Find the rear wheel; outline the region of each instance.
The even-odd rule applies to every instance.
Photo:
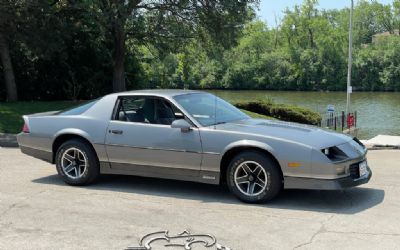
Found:
[[[250,203],[260,203],[268,201],[277,196],[281,189],[282,185],[282,177],[279,169],[279,165],[270,157],[255,151],[246,151],[239,154],[232,159],[228,167],[227,174],[227,180],[228,186],[231,192],[242,201]]]
[[[78,139],[74,139],[66,142],[61,145],[57,151],[56,158],[56,165],[57,171],[59,175],[67,184],[74,185],[86,185],[91,183],[95,181],[99,174],[99,165],[98,160],[96,154],[90,145],[83,141]]]

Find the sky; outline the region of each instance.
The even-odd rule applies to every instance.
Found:
[[[258,15],[261,20],[267,21],[268,26],[275,27],[275,13],[278,18],[283,18],[283,12],[287,6],[290,8],[296,5],[300,5],[304,0],[261,0],[260,6],[260,10],[258,11]],[[319,0],[319,9],[338,9],[350,6],[351,0]],[[378,0],[379,3],[387,4],[392,3],[392,0]],[[359,1],[355,0],[355,4]]]

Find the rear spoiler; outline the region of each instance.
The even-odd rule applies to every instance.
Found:
[[[26,128],[29,131],[30,126],[29,121],[30,119],[28,118],[42,117],[51,116],[56,114],[60,112],[61,111],[47,111],[49,112],[33,113],[35,114],[23,115],[22,117],[24,121],[24,125],[23,130]]]
[[[36,113],[32,114],[22,116],[24,117],[32,117],[47,116],[51,116],[56,114],[60,112],[61,111],[49,111],[47,112]]]

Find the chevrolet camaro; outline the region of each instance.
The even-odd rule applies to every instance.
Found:
[[[193,181],[214,184],[225,183],[233,194],[243,201],[252,203],[268,201],[273,198],[283,189],[307,189],[334,190],[357,186],[368,182],[372,174],[366,159],[367,148],[356,138],[315,127],[292,123],[261,119],[253,119],[222,99],[205,92],[185,90],[143,90],[111,94],[67,110],[42,113],[23,116],[25,123],[21,132],[17,137],[20,148],[23,153],[55,164],[59,176],[69,185],[86,185],[95,181],[100,174],[119,174]]]

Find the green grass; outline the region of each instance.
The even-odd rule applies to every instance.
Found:
[[[18,133],[22,130],[23,122],[22,116],[24,115],[42,112],[51,111],[62,110],[80,104],[76,102],[66,101],[55,101],[51,102],[39,101],[35,101],[33,102],[25,102],[3,103],[0,102],[0,133],[11,133],[13,134]],[[246,114],[254,118],[269,119],[276,119],[271,117],[245,110],[241,110]]]
[[[18,133],[22,130],[23,122],[22,116],[28,114],[50,111],[62,110],[78,104],[79,103],[68,101],[45,102],[43,101],[37,101],[33,102],[24,102],[4,103],[0,102],[0,133]]]
[[[249,116],[253,118],[264,119],[276,120],[276,118],[275,118],[261,114],[260,114],[246,110],[242,109],[240,110]]]

